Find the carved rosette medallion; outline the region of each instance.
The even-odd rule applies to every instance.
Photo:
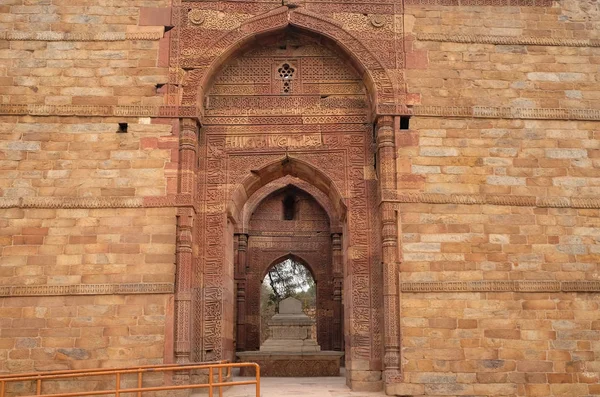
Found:
[[[205,22],[205,18],[201,10],[197,9],[191,9],[188,14],[188,21],[194,25],[201,25]]]
[[[386,22],[384,16],[376,14],[369,16],[369,20],[372,26],[376,28],[382,28],[385,26]]]

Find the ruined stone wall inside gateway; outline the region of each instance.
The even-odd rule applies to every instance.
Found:
[[[233,358],[240,329],[240,301],[251,226],[251,211],[274,192],[292,185],[314,198],[329,216],[331,235],[326,239],[332,266],[334,299],[342,299],[343,312],[331,314],[342,331],[349,385],[358,390],[379,389],[401,396],[586,396],[600,394],[600,72],[600,5],[594,0],[457,0],[249,1],[130,0],[126,2],[75,0],[4,0],[0,6],[0,373],[135,365]]]

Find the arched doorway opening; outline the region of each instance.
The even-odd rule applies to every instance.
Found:
[[[281,286],[281,290],[275,291],[279,300],[285,298],[290,292],[299,292],[303,289],[307,290],[312,286],[306,279],[308,275],[313,280],[315,297],[316,339],[323,350],[342,350],[342,303],[341,298],[342,274],[334,272],[334,255],[332,247],[331,223],[327,212],[309,193],[293,185],[288,185],[265,196],[252,212],[246,233],[237,235],[239,256],[239,238],[246,239],[245,266],[238,266],[236,277],[237,314],[236,351],[254,351],[259,349],[265,334],[263,325],[261,293],[265,278],[270,279],[272,286],[276,288]],[[287,276],[288,286],[282,286],[282,282]],[[286,272],[277,274],[278,265]]]
[[[309,267],[305,266],[297,257],[290,255],[284,259],[276,261],[276,263],[268,269],[263,281],[261,288],[261,332],[260,339],[262,345],[269,336],[269,331],[268,322],[274,315],[278,313],[278,306],[281,301],[289,297],[297,298],[302,304],[303,313],[315,321],[312,331],[312,339],[317,340],[317,334],[316,321],[317,313],[316,309],[317,295],[316,282]]]

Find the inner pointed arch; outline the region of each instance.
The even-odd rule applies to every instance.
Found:
[[[288,253],[273,260],[265,269],[262,275],[261,279],[264,279],[273,268],[278,265],[288,260],[291,260],[300,264],[306,268],[310,274],[311,278],[316,282],[317,280],[316,274],[313,268],[307,260],[303,258],[300,254],[296,253]]]
[[[274,181],[290,176],[305,182],[310,186],[321,192],[320,197],[322,202],[327,204],[321,206],[330,213],[330,219],[335,221],[331,226],[336,226],[345,219],[347,207],[344,198],[339,189],[331,179],[320,170],[305,162],[288,155],[280,160],[268,164],[257,170],[253,170],[233,191],[227,209],[229,217],[238,225],[242,225],[244,221],[244,210],[246,205],[260,189]],[[265,191],[256,197],[266,197]],[[316,199],[315,195],[307,192]],[[259,198],[258,202],[263,201]]]
[[[286,175],[263,186],[250,197],[244,205],[240,222],[237,228],[237,233],[245,233],[247,232],[251,216],[260,203],[268,197],[279,192],[292,187],[300,190],[311,196],[323,209],[327,214],[329,218],[331,229],[337,232],[341,232],[342,228],[343,214],[336,212],[329,198],[323,192],[304,180],[295,177],[291,175]]]

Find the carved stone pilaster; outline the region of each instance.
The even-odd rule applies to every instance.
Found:
[[[343,270],[342,267],[342,236],[338,233],[331,234],[332,242],[332,264],[334,280],[333,281],[333,327],[332,348],[336,351],[341,351],[343,346],[343,330],[342,326],[343,322],[342,303]]]
[[[237,237],[237,253],[235,274],[237,289],[236,296],[237,304],[236,308],[237,310],[236,335],[237,351],[244,351],[246,348],[246,293],[246,272],[247,260],[248,234],[239,234]]]
[[[385,380],[387,384],[401,381],[400,360],[400,340],[399,313],[397,240],[398,230],[395,207],[390,203],[382,202],[380,210],[382,245],[383,279],[384,311],[384,352]],[[388,115],[377,119],[376,133],[379,165],[379,185],[381,197],[386,197],[386,192],[396,192],[396,162],[394,136],[394,119]]]
[[[397,239],[397,221],[395,208],[392,204],[383,202],[380,208],[382,227],[382,250],[383,272],[384,321],[384,345],[385,353],[384,357],[385,369],[386,383],[392,383],[397,381],[401,378],[400,367],[400,343],[399,310],[398,272],[397,253],[398,246]]]
[[[343,271],[342,266],[342,237],[340,233],[335,233],[331,235],[332,241],[332,266],[334,275],[338,275],[342,276]]]
[[[191,362],[192,287],[193,241],[194,209],[182,207],[178,210],[177,219],[176,244],[175,333],[174,353],[176,362],[181,364]],[[198,130],[197,120],[191,118],[181,119],[179,146],[179,167],[177,196],[192,196],[195,191],[195,186],[197,162]]]
[[[191,344],[191,298],[192,276],[192,263],[193,259],[192,246],[192,227],[194,220],[193,210],[189,208],[180,208],[177,217],[176,273],[175,316],[175,358],[177,363],[185,363],[190,362]]]
[[[248,238],[248,234],[239,234],[238,237],[238,259],[237,257],[238,265],[236,271],[236,275],[241,277],[245,276],[247,264],[247,256]]]

